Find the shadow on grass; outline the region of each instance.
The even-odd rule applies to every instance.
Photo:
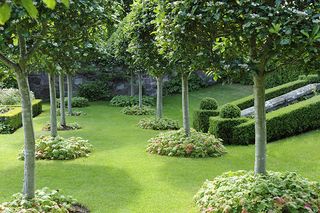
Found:
[[[37,189],[48,187],[51,189],[57,189],[61,190],[63,194],[72,196],[82,204],[87,206],[92,212],[106,212],[127,210],[129,204],[134,201],[135,197],[139,194],[140,187],[127,173],[120,169],[104,166],[83,165],[77,164],[74,162],[56,162],[45,161],[41,162],[37,162],[36,181],[37,179]],[[10,194],[0,194],[6,199],[10,199],[11,195],[20,191],[21,190],[23,174],[23,167],[22,166],[3,171],[0,177],[0,188],[6,190],[2,191]]]

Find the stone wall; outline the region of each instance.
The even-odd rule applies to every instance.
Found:
[[[29,77],[30,88],[34,93],[36,97],[45,100],[49,100],[49,88],[48,77],[46,73],[39,73],[37,74],[31,74]],[[119,78],[115,77],[110,82],[112,95],[129,95],[130,91],[130,84],[129,79]],[[143,79],[143,95],[156,96],[156,80],[152,77],[144,74]],[[95,75],[86,73],[88,74],[78,74],[73,77],[73,89],[74,95],[77,95],[77,92],[80,85],[87,82],[96,80],[97,77]],[[210,85],[214,84],[214,81],[205,76],[202,72],[196,72],[200,77]],[[139,93],[138,92],[138,85],[137,78],[135,78],[135,94]],[[163,81],[170,81],[169,77],[165,77]],[[56,81],[57,92],[58,94],[58,77]]]

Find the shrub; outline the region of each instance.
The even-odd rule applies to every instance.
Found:
[[[309,99],[280,109],[269,113],[266,116],[267,134],[267,138],[268,142],[269,142],[308,131],[320,128],[320,115],[319,111],[320,105],[320,96],[316,96]],[[234,143],[241,144],[249,144],[254,143],[254,127],[255,123],[253,119],[250,119],[248,122],[240,124],[241,125],[235,127],[233,133],[233,139]]]
[[[241,116],[241,110],[238,106],[231,104],[227,104],[223,106],[220,111],[220,117],[223,118],[237,118]]]
[[[138,126],[144,129],[161,130],[175,130],[179,129],[179,126],[178,121],[169,119],[170,118],[146,118],[139,121]]]
[[[109,100],[111,96],[110,94],[111,94],[107,86],[102,82],[101,82],[97,81],[99,82],[93,82],[85,83],[80,85],[78,91],[79,96],[84,97],[91,101],[105,100]]]
[[[308,81],[310,80],[304,79],[303,80],[299,80],[291,82],[272,88],[266,90],[266,100],[270,100],[271,99],[279,96],[304,86],[310,83],[312,83]],[[250,107],[254,105],[254,99],[253,95],[252,95],[237,100],[230,103],[236,105],[242,110]]]
[[[207,133],[209,128],[209,119],[210,117],[219,115],[219,111],[213,110],[198,110],[194,112],[193,119],[193,127],[198,131],[204,132]]]
[[[1,89],[0,87],[0,105],[20,105],[21,103],[21,98],[19,90],[17,89],[9,88],[11,89]],[[30,92],[31,98],[33,100],[35,99],[34,96],[33,92]]]
[[[44,188],[35,192],[35,197],[31,200],[26,200],[23,195],[20,193],[13,195],[13,199],[9,202],[7,202],[0,204],[0,212],[12,213],[19,212],[57,212],[74,213],[78,212],[77,209],[79,205],[75,199],[70,196],[66,196],[62,194],[59,190],[49,190],[48,188]]]
[[[11,110],[3,114],[0,114],[0,126],[1,124],[0,130],[0,134],[10,134],[22,126],[22,111],[21,106],[10,106],[10,108]],[[32,103],[33,115],[34,117],[38,115],[42,112],[42,104],[41,100],[34,100]]]
[[[169,156],[192,157],[193,158],[214,157],[218,157],[226,153],[225,147],[222,145],[221,140],[212,135],[205,133],[197,132],[192,129],[191,132],[191,136],[187,137],[186,138],[184,129],[183,129],[161,133],[156,137],[149,140],[149,143],[147,148],[147,152],[154,154],[164,155]]]
[[[73,97],[71,101],[72,107],[79,108],[81,108],[89,106],[89,100],[87,98],[83,97]],[[57,99],[57,107],[60,107],[60,99]],[[65,106],[67,106],[68,102],[68,98],[65,98],[64,103],[65,101]]]
[[[216,99],[208,97],[203,99],[202,99],[200,103],[200,109],[203,110],[216,110],[218,107],[218,101],[217,103]]]
[[[0,114],[2,114],[6,113],[10,111],[10,107],[6,106],[1,106],[0,104]]]
[[[36,140],[36,160],[43,160],[45,159],[50,160],[68,160],[75,159],[81,157],[88,157],[92,149],[92,145],[88,141],[83,139],[79,137],[72,137],[65,139],[59,136],[54,138],[50,136],[43,136]],[[23,152],[19,155],[19,159],[24,160]]]
[[[137,96],[128,96],[120,95],[112,98],[110,102],[112,106],[121,107],[134,106],[139,104],[139,97]],[[148,106],[154,106],[155,104],[155,97],[147,96],[143,96],[142,102],[143,100],[143,105]]]
[[[281,173],[268,171],[266,175],[255,175],[253,172],[241,171],[236,172],[228,172],[215,178],[211,181],[206,181],[194,197],[196,204],[200,207],[202,212],[240,212],[244,213],[277,212],[318,212],[320,205],[320,184],[316,182],[312,182],[292,172]]]
[[[212,117],[211,116],[210,121],[209,133],[214,135],[218,138],[221,138],[224,144],[229,144],[236,143],[236,141],[233,141],[233,132],[235,127],[250,120],[249,118],[226,118],[216,117]]]
[[[146,106],[142,106],[142,108],[141,108],[138,106],[129,106],[124,108],[120,111],[124,114],[129,115],[151,115],[155,113],[154,111],[155,110],[151,108]]]

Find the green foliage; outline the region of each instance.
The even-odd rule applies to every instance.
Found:
[[[169,81],[165,82],[164,81],[163,90],[164,94],[166,95],[181,94],[182,90],[181,83],[181,78],[176,76],[172,76]],[[193,73],[189,76],[188,87],[190,92],[193,91],[195,91],[208,86],[209,85],[205,83],[205,81],[200,78],[197,74]]]
[[[88,141],[83,139],[80,137],[71,137],[67,139],[58,136],[58,137],[54,138],[50,136],[43,136],[36,140],[36,160],[69,160],[78,158],[83,157],[88,157],[92,150],[92,145]],[[22,151],[18,158],[22,160],[25,158]]]
[[[137,96],[129,96],[120,95],[113,97],[110,102],[112,106],[121,107],[134,106],[139,104],[139,97]],[[143,96],[143,98],[142,100],[144,105],[147,106],[154,106],[155,104],[155,97],[147,96]]]
[[[58,132],[59,131],[64,131],[73,130],[77,130],[82,128],[78,123],[74,122],[75,123],[69,123],[65,126],[63,126],[60,124],[57,125]],[[50,131],[51,129],[50,123],[48,123],[41,129],[44,131]]]
[[[237,105],[231,104],[227,104],[223,106],[222,107],[220,110],[220,117],[223,118],[239,118],[241,115],[241,110]]]
[[[270,100],[271,99],[279,96],[304,86],[310,83],[309,80],[304,79],[302,80],[298,80],[281,85],[273,88],[267,89],[265,93],[266,99],[266,100]],[[254,99],[253,95],[252,95],[237,100],[230,103],[236,105],[241,109],[245,109],[250,107],[254,105]]]
[[[105,100],[109,100],[111,96],[109,88],[103,83],[98,81],[99,82],[93,82],[81,84],[78,91],[79,96],[84,97],[91,101]]]
[[[209,119],[210,117],[219,115],[219,111],[215,110],[196,110],[193,115],[193,126],[197,131],[207,133],[209,128]]]
[[[217,138],[212,135],[205,133],[197,132],[192,129],[190,137],[186,137],[184,130],[180,128],[180,130],[164,132],[153,138],[148,141],[149,143],[147,148],[147,152],[154,154],[179,157],[203,158],[206,157],[217,157],[221,156],[226,153],[225,147],[222,145],[221,140]]]
[[[124,114],[129,115],[153,115],[155,113],[154,109],[151,108],[147,106],[142,106],[142,108],[138,107],[140,106],[134,105],[136,106],[129,106],[125,107],[120,111]]]
[[[6,113],[0,114],[0,134],[10,134],[14,132],[19,128],[22,126],[22,111],[21,106],[8,106],[12,109]],[[33,117],[37,116],[37,115],[41,114],[42,110],[42,101],[40,100],[36,100],[32,101],[32,107]]]
[[[233,138],[233,132],[235,127],[250,120],[249,118],[223,118],[216,116],[218,117],[210,117],[209,122],[210,122],[209,133],[214,135],[218,138],[221,138],[224,144],[238,144],[236,140],[236,139]]]
[[[179,129],[179,126],[178,121],[167,118],[146,118],[141,120],[140,120],[138,124],[139,127],[144,129],[161,130],[175,130]]]
[[[9,89],[0,89],[0,105],[20,105],[21,103],[21,96],[19,91],[20,90],[11,88]],[[31,100],[34,100],[35,98],[33,92],[30,92],[31,98]]]
[[[216,110],[218,107],[218,101],[217,103],[216,99],[208,97],[204,98],[203,98],[200,103],[200,110]]]
[[[17,82],[14,74],[12,71],[7,71],[6,69],[2,69],[0,64],[0,89],[3,88],[8,88],[6,89],[13,88],[18,88]]]
[[[0,104],[0,114],[3,114],[9,112],[11,110],[10,107],[6,106],[1,106]]]
[[[308,131],[320,128],[320,116],[319,112],[320,102],[320,96],[316,96],[309,99],[271,112],[266,115],[267,135],[267,141],[270,142],[279,139],[302,133]],[[233,135],[233,143],[240,144],[250,144],[254,143],[254,119],[249,119],[251,120],[238,126],[234,128]]]
[[[269,171],[266,175],[257,174],[256,176],[253,172],[241,171],[235,172],[228,172],[216,177],[211,181],[207,180],[194,197],[196,204],[200,207],[202,212],[240,212],[244,213],[248,212],[252,213],[269,212],[318,212],[320,205],[320,183],[310,181],[295,173],[291,172],[282,173]]]
[[[72,107],[79,108],[81,108],[89,106],[89,100],[87,98],[83,97],[72,97]],[[68,98],[65,98],[64,103],[65,101],[65,106],[67,106],[68,102]],[[57,107],[61,106],[60,105],[60,99],[57,99]]]
[[[19,193],[14,195],[11,201],[0,204],[0,212],[12,213],[19,212],[26,212],[30,213],[43,212],[69,213],[75,213],[76,211],[75,206],[79,205],[75,199],[70,196],[66,196],[62,194],[59,190],[51,190],[47,188],[40,189],[35,192],[35,197],[31,200],[26,200],[23,195],[24,194]]]

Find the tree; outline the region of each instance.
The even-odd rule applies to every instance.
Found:
[[[138,90],[139,98],[139,107],[141,108],[143,103],[142,102],[142,75],[144,71],[144,69],[141,65],[136,63],[128,50],[130,43],[130,38],[127,34],[127,33],[129,29],[128,28],[130,25],[130,17],[126,16],[119,25],[117,29],[110,37],[107,42],[105,50],[107,54],[111,55],[116,61],[120,62],[127,67],[134,73],[138,74],[138,84],[139,92]]]
[[[156,41],[159,48],[159,53],[164,55],[181,75],[182,85],[182,97],[183,119],[183,124],[186,136],[190,136],[189,96],[188,81],[189,75],[194,71],[208,69],[212,68],[212,60],[214,60],[214,55],[212,47],[212,44],[215,38],[212,33],[209,29],[215,25],[208,23],[207,25],[203,25],[202,20],[202,14],[198,13],[197,7],[206,4],[206,2],[198,1],[185,1],[163,0],[157,0],[158,5],[156,9],[156,15],[155,22],[157,27],[155,32],[156,36]]]
[[[163,80],[164,74],[169,72],[167,71],[171,68],[168,60],[161,55],[158,51],[158,47],[156,45],[155,36],[153,33],[156,27],[154,23],[155,15],[154,11],[158,5],[153,1],[148,1],[138,0],[133,3],[132,9],[127,18],[128,20],[125,33],[130,41],[127,51],[131,54],[134,63],[138,65],[147,69],[148,73],[155,77],[157,81],[157,107],[156,114],[158,118],[162,118],[163,114]]]
[[[47,23],[53,11],[49,10],[41,1],[37,1],[36,7],[32,1],[27,0],[21,2],[21,4],[14,2],[16,1],[2,3],[0,9],[1,13],[0,20],[3,27],[1,27],[0,42],[1,49],[0,56],[0,61],[6,66],[14,71],[16,75],[22,100],[22,120],[24,131],[24,174],[23,193],[28,200],[34,198],[35,186],[35,140],[32,117],[32,108],[28,78],[28,64],[31,58],[38,48],[42,43],[42,39],[45,39],[47,31]],[[62,1],[67,5],[69,1]],[[51,3],[56,1],[47,1]]]

